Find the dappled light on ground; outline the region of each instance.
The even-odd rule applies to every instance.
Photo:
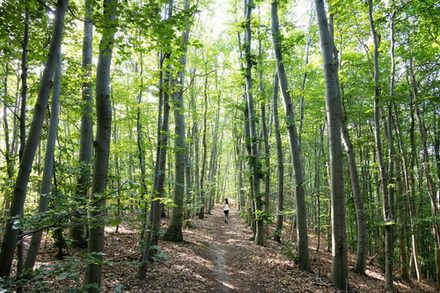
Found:
[[[335,292],[329,280],[331,266],[331,253],[324,250],[326,246],[325,239],[321,239],[321,249],[316,252],[317,240],[314,234],[310,234],[310,252],[312,272],[300,271],[295,262],[286,256],[294,256],[294,252],[287,253],[291,248],[285,240],[282,245],[272,240],[266,240],[265,246],[257,246],[251,240],[252,233],[239,217],[236,209],[231,210],[229,223],[225,224],[221,207],[217,206],[204,220],[193,219],[194,228],[185,228],[184,233],[185,242],[175,243],[161,241],[157,262],[150,264],[146,279],[140,282],[136,277],[139,261],[139,235],[127,225],[121,224],[117,234],[114,227],[106,227],[105,258],[103,269],[103,292],[113,292],[120,287],[123,292],[270,292],[316,292]],[[56,252],[49,239],[44,238],[42,248],[42,252],[38,260],[38,266],[53,265],[52,273],[46,277],[45,282],[52,292],[66,292],[68,288],[80,288],[84,277],[82,273],[75,277],[61,277],[63,272],[56,268],[64,263],[55,258]],[[358,292],[385,292],[383,288],[383,274],[377,266],[370,263],[367,267],[367,276],[359,276],[349,271],[349,284]],[[84,250],[69,251],[65,258],[66,263],[72,262],[71,268],[83,273],[86,264]],[[422,292],[436,292],[427,284],[407,284],[397,280],[395,284],[399,291],[407,293]],[[349,255],[349,267],[353,266],[354,259]],[[36,283],[32,283],[25,288],[31,289]],[[290,235],[288,229],[283,235]],[[167,222],[162,225],[163,229]]]

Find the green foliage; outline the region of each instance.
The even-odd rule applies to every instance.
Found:
[[[269,212],[262,210],[258,210],[254,213],[255,217],[255,220],[258,221],[262,221],[268,224],[272,223],[273,221],[273,215]]]
[[[170,256],[163,251],[160,247],[161,246],[151,246],[152,250],[156,252],[155,253],[152,257],[152,260],[155,262],[164,262],[170,259]]]
[[[289,240],[282,244],[281,248],[281,252],[287,259],[296,263],[298,262],[297,248],[295,243]]]

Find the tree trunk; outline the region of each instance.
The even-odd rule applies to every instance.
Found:
[[[21,72],[21,83],[22,81],[21,90],[21,94],[20,117],[20,139],[19,158],[21,158],[23,154],[26,141],[26,118],[27,96],[28,88],[27,84],[28,68],[28,61],[27,63],[28,55],[29,29],[29,4],[28,0],[26,0],[24,31],[22,46]]]
[[[394,291],[393,276],[393,219],[392,208],[390,205],[390,201],[388,189],[388,176],[383,157],[383,150],[380,131],[381,130],[380,119],[380,97],[379,68],[379,47],[377,34],[373,17],[373,5],[372,0],[368,0],[370,28],[374,46],[374,123],[374,133],[376,145],[377,159],[379,167],[383,197],[383,214],[385,225],[385,286],[386,290]]]
[[[7,102],[8,90],[9,66],[9,60],[7,60],[5,71],[4,83],[3,100],[4,105],[3,106],[3,122],[5,145],[4,158],[5,156],[7,178],[10,183],[13,179],[14,173],[13,148],[11,145],[10,138],[10,131],[9,127],[7,110],[8,108]],[[3,228],[4,223],[3,220],[7,218],[7,213],[9,212],[11,201],[11,197],[9,193],[10,192],[9,188],[5,188],[4,201],[3,199],[4,205],[2,213],[3,216],[1,228]]]
[[[330,158],[331,196],[332,236],[332,253],[333,257],[332,266],[332,281],[336,286],[340,290],[346,291],[349,287],[347,280],[347,249],[346,238],[345,215],[345,207],[342,152],[341,141],[341,121],[342,115],[338,84],[337,66],[333,57],[334,43],[331,37],[328,24],[323,0],[315,0],[316,12],[320,37],[325,80],[326,107],[329,130]]]
[[[194,189],[195,187],[194,194],[194,206],[197,207],[197,204],[200,197],[201,199],[200,190],[200,164],[199,166],[200,158],[200,149],[199,128],[197,118],[197,105],[195,100],[193,99],[192,107],[193,125],[193,133],[194,155],[194,182],[195,184]],[[196,213],[198,212],[196,207]]]
[[[281,238],[283,225],[284,197],[284,172],[282,146],[278,115],[278,98],[279,84],[278,75],[276,72],[273,85],[273,109],[274,127],[276,144],[277,154],[277,179],[278,183],[277,196],[277,218],[276,227],[274,235],[274,240],[281,243]]]
[[[57,7],[55,13],[54,29],[46,64],[41,81],[33,118],[24,150],[15,184],[13,197],[10,212],[9,214],[10,218],[7,222],[4,235],[0,257],[0,277],[4,277],[9,275],[17,241],[18,231],[13,225],[22,217],[29,179],[35,154],[39,143],[42,126],[45,116],[49,96],[53,83],[53,78],[57,63],[57,56],[60,49],[62,36],[64,27],[64,18],[68,0],[58,0]]]
[[[163,196],[165,188],[165,180],[166,164],[169,129],[169,116],[170,108],[169,99],[170,95],[169,90],[170,78],[170,74],[167,69],[165,73],[165,78],[163,78],[163,73],[164,69],[163,64],[167,58],[165,53],[164,57],[160,56],[161,59],[159,65],[160,74],[159,81],[159,98],[157,142],[154,183],[153,188],[154,195],[157,197],[152,200],[150,209],[149,220],[144,245],[142,261],[138,273],[138,278],[141,279],[145,278],[148,262],[153,253],[152,251],[152,247],[158,244],[159,238],[161,207],[160,200]]]
[[[290,149],[293,163],[296,187],[296,199],[297,221],[298,255],[300,268],[307,271],[310,271],[310,264],[308,246],[307,223],[304,183],[304,173],[299,146],[297,129],[295,124],[294,107],[288,88],[288,84],[282,57],[281,42],[281,36],[279,28],[279,24],[277,0],[273,0],[271,12],[272,20],[272,32],[276,61],[277,71],[281,92],[284,99],[286,117],[287,119],[287,126],[290,142]]]
[[[264,96],[263,71],[263,47],[261,38],[258,38],[258,42],[259,60],[260,64],[259,67],[259,88],[260,100],[263,101],[260,106],[261,110],[261,126],[262,138],[264,145],[264,162],[265,166],[263,171],[264,189],[264,203],[263,210],[268,213],[270,209],[269,205],[270,205],[269,197],[270,195],[270,152],[268,134],[267,126],[266,109],[266,100]],[[267,213],[265,218],[269,215]]]
[[[298,143],[300,148],[300,152],[301,154],[302,142],[302,136],[304,117],[304,91],[307,78],[307,66],[309,62],[309,50],[312,43],[312,36],[311,31],[314,19],[314,15],[313,10],[310,15],[310,17],[307,32],[307,40],[305,48],[305,53],[304,68],[305,68],[300,88],[299,107],[300,112],[299,115],[299,122],[298,139]]]
[[[349,134],[347,127],[346,122],[344,118],[342,118],[342,136],[347,155],[352,192],[353,197],[356,211],[357,231],[357,238],[356,261],[354,269],[357,273],[361,275],[365,275],[366,258],[367,250],[367,235],[365,214],[364,203],[364,196],[361,192],[354,150]]]
[[[366,258],[367,250],[367,233],[364,203],[364,194],[361,192],[354,149],[347,126],[346,117],[341,117],[342,137],[346,152],[348,161],[350,178],[352,193],[356,211],[357,231],[357,238],[356,261],[354,271],[361,275],[365,275]],[[341,91],[341,95],[343,95],[343,91]]]
[[[93,26],[91,18],[93,14],[93,0],[85,0],[85,18],[83,32],[82,67],[85,80],[82,85],[82,112],[80,134],[79,167],[79,174],[77,180],[75,199],[79,205],[84,207],[86,203],[88,191],[91,184],[91,169],[92,143],[93,139],[92,118],[92,107],[93,103],[92,99],[93,93],[91,78],[92,60],[92,48]],[[85,248],[87,244],[84,233],[85,227],[86,226],[84,220],[85,214],[78,213],[73,215],[72,220],[72,227],[70,230],[70,236],[75,247]]]
[[[418,282],[422,282],[422,275],[419,260],[418,235],[417,226],[415,222],[416,214],[414,199],[415,197],[415,184],[413,170],[414,170],[415,150],[414,128],[415,124],[413,111],[411,106],[409,138],[412,151],[410,152],[411,159],[408,158],[407,149],[401,129],[400,124],[400,119],[396,107],[394,113],[395,126],[398,136],[398,143],[401,154],[402,168],[405,180],[406,207],[408,212],[410,223],[412,255],[411,256]]]
[[[409,70],[412,100],[411,102],[414,108],[416,120],[418,125],[422,144],[422,159],[423,165],[422,165],[426,180],[428,193],[431,201],[431,212],[433,219],[433,232],[435,241],[434,245],[435,253],[436,279],[436,288],[440,291],[440,230],[437,218],[439,213],[438,200],[436,196],[435,184],[431,174],[429,158],[428,141],[428,136],[424,121],[421,115],[417,99],[418,97],[418,92],[415,74],[413,69],[412,58],[409,61]]]
[[[54,85],[52,99],[50,122],[45,155],[43,176],[41,184],[40,199],[38,213],[40,214],[44,213],[48,210],[50,197],[51,197],[51,181],[53,173],[55,148],[59,118],[59,100],[61,83],[62,67],[62,62],[61,51],[58,56],[58,64],[54,79]],[[41,230],[33,234],[31,239],[27,256],[24,265],[24,270],[32,271],[39,251],[43,231]]]
[[[255,218],[256,224],[255,243],[258,245],[264,245],[264,217],[260,214],[263,210],[263,203],[262,196],[260,193],[260,172],[259,159],[258,140],[256,128],[256,116],[254,106],[254,102],[252,84],[252,67],[251,44],[252,39],[251,30],[251,15],[254,4],[253,5],[253,0],[245,0],[245,37],[244,48],[246,64],[245,69],[246,92],[247,98],[247,104],[249,115],[249,120],[251,152],[251,169],[254,200]]]
[[[199,219],[204,219],[205,203],[205,180],[207,153],[206,133],[207,129],[207,119],[208,97],[207,89],[208,85],[208,75],[206,75],[204,85],[204,103],[203,122],[202,145],[203,150],[202,157],[202,164],[200,178],[200,204],[198,216]]]
[[[93,258],[92,262],[88,263],[86,275],[84,282],[89,292],[98,292],[101,284],[102,264],[102,254],[104,247],[105,207],[105,192],[107,181],[109,150],[111,135],[111,127],[112,113],[110,99],[110,73],[112,54],[112,50],[116,28],[116,12],[117,0],[104,0],[104,9],[103,20],[107,25],[103,30],[99,53],[96,78],[96,101],[97,127],[96,140],[94,141],[95,157],[93,172],[93,177],[91,203],[93,209],[90,213],[88,247],[88,254]]]
[[[175,206],[173,208],[171,222],[164,236],[163,236],[165,240],[174,241],[174,242],[183,241],[182,227],[183,223],[183,207],[185,188],[185,159],[188,153],[185,138],[184,105],[183,97],[186,62],[187,45],[189,37],[189,32],[190,28],[188,19],[186,19],[185,31],[182,34],[182,45],[183,52],[180,58],[181,70],[178,74],[179,79],[177,92],[173,94],[175,126],[175,139],[174,143],[175,151],[175,173],[174,196],[173,202]],[[185,9],[189,9],[189,0],[185,0]]]
[[[246,84],[243,88],[243,102],[244,124],[244,137],[247,155],[247,160],[249,164],[249,169],[252,170],[251,162],[249,159],[251,156],[251,140],[249,116],[249,112],[247,107],[248,101],[247,103]],[[249,204],[248,207],[248,216],[247,221],[251,226],[253,234],[253,239],[255,239],[256,233],[255,215],[254,213],[255,207],[253,203],[254,199],[254,188],[252,182],[252,175],[249,175],[250,180],[250,191],[248,199]],[[242,73],[245,74],[244,66],[242,60],[243,59],[242,48],[240,33],[238,33],[238,38],[239,60],[239,66]],[[249,174],[251,172],[245,172]]]

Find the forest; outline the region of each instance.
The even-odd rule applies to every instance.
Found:
[[[23,0],[0,0],[0,292],[417,292],[440,292],[440,277],[440,3],[435,0]]]

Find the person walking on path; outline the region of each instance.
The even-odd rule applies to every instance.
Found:
[[[228,221],[229,207],[228,199],[226,198],[225,197],[225,201],[223,209],[224,213],[224,222],[227,223],[228,223]]]

